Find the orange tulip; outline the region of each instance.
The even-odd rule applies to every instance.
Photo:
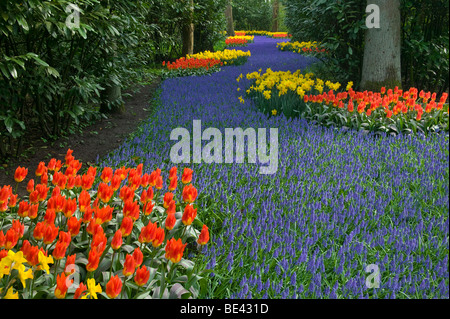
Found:
[[[143,261],[143,254],[139,247],[136,247],[132,255],[135,261],[137,267],[141,265]]]
[[[150,202],[149,202],[144,205],[144,209],[143,212],[145,216],[147,216],[151,214],[153,210],[154,206],[154,204]]]
[[[74,273],[75,271],[75,267],[76,254],[72,254],[72,255],[67,256],[65,264],[64,273],[68,276]]]
[[[77,206],[77,202],[75,198],[71,199],[66,199],[63,210],[64,215],[66,218],[70,218],[76,210],[78,205]]]
[[[139,217],[140,210],[139,205],[137,201],[132,201],[132,199],[127,199],[129,200],[125,201],[123,209],[123,214],[125,217],[129,217],[133,219],[133,221],[136,221]]]
[[[73,152],[74,151],[69,148],[65,156],[65,164],[68,166],[71,161],[74,160],[74,156],[72,154]]]
[[[76,290],[74,294],[74,299],[80,299],[80,298],[85,291],[87,291],[87,287],[84,283],[80,283],[79,287]]]
[[[174,194],[170,192],[166,192],[168,193],[165,193],[163,200],[164,200],[163,207],[167,209],[169,207],[169,203],[173,200]]]
[[[86,190],[82,190],[79,196],[78,201],[78,207],[81,213],[82,212],[86,212],[87,207],[90,205],[91,199],[90,195]]]
[[[56,238],[58,234],[59,228],[60,227],[57,227],[53,224],[47,224],[44,230],[43,237],[44,244],[51,244]]]
[[[112,178],[111,183],[111,187],[115,190],[113,191],[117,191],[120,187],[120,185],[122,181],[120,177],[121,176],[115,175]]]
[[[81,186],[83,190],[87,190],[91,189],[92,186],[95,179],[95,176],[94,176],[90,174],[83,174],[81,178]]]
[[[156,181],[155,188],[159,190],[162,189],[163,185],[163,180],[161,176],[158,176],[156,179]]]
[[[62,164],[60,160],[56,160],[55,158],[52,158],[49,162],[47,166],[48,170],[53,171],[59,171],[62,166]]]
[[[37,204],[33,204],[35,205],[30,205],[29,211],[28,213],[28,217],[31,219],[35,219],[37,216],[39,205]]]
[[[113,212],[113,208],[109,206],[106,206],[102,208],[95,207],[97,208],[94,208],[94,219],[97,224],[101,225],[104,223],[111,221],[113,216],[112,214]]]
[[[125,202],[128,200],[133,200],[134,196],[134,192],[131,188],[127,186],[123,186],[120,190],[119,195],[123,202]]]
[[[138,239],[140,243],[150,243],[153,239],[154,237],[154,233],[157,227],[155,223],[149,222],[147,225],[141,228],[141,231]]]
[[[111,247],[114,249],[112,250],[117,250],[121,247],[123,243],[122,234],[121,230],[120,229],[116,231],[113,237],[111,243]]]
[[[18,166],[15,171],[14,178],[16,182],[22,182],[25,178],[28,172],[28,169]]]
[[[141,186],[145,188],[149,186],[150,176],[150,175],[146,173],[142,176],[141,181]]]
[[[165,232],[163,228],[156,228],[152,242],[152,246],[156,248],[157,247],[158,247],[162,244],[164,240],[164,236]]]
[[[30,179],[28,182],[26,190],[27,190],[27,192],[31,193],[34,189],[34,179]]]
[[[88,206],[87,206],[82,216],[82,221],[85,225],[86,224],[90,222],[92,218],[93,211],[92,207]]]
[[[46,184],[38,184],[35,190],[37,191],[38,195],[38,201],[40,202],[45,200],[46,199],[47,199],[49,188]]]
[[[104,203],[108,203],[113,195],[114,193],[114,189],[108,185],[104,183],[100,183],[99,185],[97,194],[99,199]]]
[[[173,180],[172,179],[177,177],[177,167],[172,167],[169,172],[169,180]]]
[[[102,227],[98,227],[96,228],[97,230],[95,234],[94,232],[93,238],[91,244],[91,249],[94,248],[98,251],[99,254],[102,254],[106,247],[107,242],[107,238],[104,234]]]
[[[134,280],[137,285],[141,287],[145,285],[148,281],[150,276],[150,273],[146,266],[142,266],[136,270],[136,274],[135,275]]]
[[[74,216],[72,216],[67,222],[67,224],[68,230],[71,236],[72,237],[77,236],[79,232],[81,227],[81,222],[83,221],[78,219]]]
[[[46,172],[47,171],[47,167],[46,167],[44,162],[40,162],[38,165],[38,167],[35,172],[35,175],[39,177],[40,176]]]
[[[30,193],[29,198],[30,203],[37,204],[39,201],[39,192],[36,190],[35,190]]]
[[[47,207],[48,208],[54,209],[56,213],[61,212],[64,210],[66,199],[65,197],[61,195],[55,195],[54,197],[52,193],[52,197],[48,200]]]
[[[117,274],[116,276],[112,276],[106,285],[106,293],[109,298],[113,299],[117,297],[120,293],[122,289],[122,282],[120,278],[119,278]]]
[[[95,271],[98,267],[99,262],[101,254],[102,253],[99,253],[95,247],[93,248],[91,248],[88,257],[88,263],[86,266],[86,270],[89,272]]]
[[[185,186],[182,192],[182,196],[184,201],[188,203],[190,203],[194,202],[197,196],[197,189],[193,186],[190,184]]]
[[[178,241],[173,238],[171,238],[167,243],[165,249],[165,258],[173,262],[174,263],[178,263],[181,259],[185,248],[187,244],[183,244],[181,238],[178,238]]]
[[[3,245],[6,250],[10,250],[10,249],[14,248],[18,241],[20,237],[18,233],[12,228],[10,228],[6,233],[4,243],[4,245]]]
[[[103,168],[102,173],[100,177],[103,182],[106,183],[110,182],[112,180],[113,172],[112,168],[108,167],[104,167],[106,168]]]
[[[197,214],[197,209],[194,209],[192,205],[187,205],[185,208],[184,213],[182,217],[182,223],[187,226],[187,225],[191,225]]]
[[[208,227],[204,224],[202,228],[201,232],[197,241],[198,244],[200,245],[204,245],[208,242],[210,238],[209,234]]]
[[[55,246],[54,251],[53,249],[52,256],[57,260],[58,260],[62,259],[65,255],[67,248],[68,247],[65,242],[61,241],[58,241]]]
[[[9,200],[9,198],[12,194],[12,188],[9,186],[3,186],[0,190],[0,206],[6,206],[5,210],[5,212],[8,207],[7,204]]]
[[[17,214],[21,217],[23,218],[28,216],[30,205],[25,201],[21,201],[19,204],[19,208]]]
[[[54,294],[55,294],[55,297],[59,299],[64,299],[66,295],[68,288],[72,285],[73,281],[74,280],[68,281],[65,273],[62,273],[57,276],[57,283]]]
[[[127,253],[125,260],[123,267],[124,267],[122,272],[125,277],[132,275],[134,272],[136,267],[136,263],[132,255],[128,254]]]
[[[73,189],[75,186],[75,180],[76,182],[75,176],[69,176],[67,180],[67,183],[66,188],[69,190]]]
[[[7,203],[8,207],[12,208],[16,206],[17,204],[18,194],[14,195],[11,194],[9,200],[8,205]]]
[[[33,233],[33,237],[37,240],[42,240],[44,235],[44,231],[46,227],[46,224],[43,222],[38,222],[35,227]]]
[[[149,197],[148,198],[148,194],[147,190],[144,189],[141,193],[140,199],[141,203],[145,204],[153,199]]]
[[[133,227],[133,222],[132,218],[128,217],[124,217],[122,220],[121,226],[120,228],[123,237],[126,237],[131,234]]]
[[[183,184],[187,184],[187,183],[191,182],[192,178],[193,170],[189,168],[184,168],[182,176],[182,182]]]
[[[165,228],[168,230],[172,230],[176,222],[175,213],[169,213],[166,219],[165,224]]]

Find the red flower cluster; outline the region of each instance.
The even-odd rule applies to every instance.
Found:
[[[66,298],[70,264],[75,267],[77,251],[86,251],[87,262],[83,263],[89,277],[94,277],[104,257],[112,255],[111,265],[113,265],[115,253],[119,254],[125,237],[131,243],[138,241],[141,245],[135,248],[134,253],[124,256],[122,273],[125,277],[134,276],[135,283],[140,287],[147,284],[150,274],[143,262],[148,255],[147,245],[151,244],[151,250],[161,249],[166,252],[166,259],[176,263],[181,260],[188,237],[182,237],[187,227],[191,227],[198,212],[193,203],[197,197],[197,190],[191,183],[193,171],[187,167],[183,170],[180,181],[183,185],[183,189],[178,187],[177,167],[172,167],[166,183],[159,168],[150,173],[143,173],[143,164],[139,165],[135,168],[119,168],[115,170],[105,166],[98,177],[97,167],[89,167],[86,173],[79,175],[82,164],[72,156],[72,150],[68,149],[64,164],[52,158],[47,165],[42,161],[35,172],[36,176],[40,177],[40,182],[36,186],[33,178],[27,185],[30,198],[19,201],[10,186],[0,187],[0,211],[12,215],[17,214],[17,219],[12,218],[11,226],[0,232],[0,260],[8,254],[8,250],[22,251],[28,265],[35,270],[45,269],[40,266],[40,254],[56,260],[55,270],[65,258],[64,272],[60,274],[52,270],[56,284],[54,295],[58,298]],[[107,295],[111,298],[117,297],[122,290],[122,281],[116,276],[111,276],[104,282]],[[205,245],[209,240],[208,228],[205,224],[197,240],[199,245]],[[17,183],[22,182],[28,173],[27,169],[18,166],[14,176]],[[73,298],[78,298],[86,286],[82,283]],[[164,194],[160,192],[165,183],[169,191]],[[172,231],[179,231],[176,242]],[[177,210],[180,214],[184,210],[183,216],[176,215]],[[111,227],[111,221],[118,226]]]
[[[275,33],[271,34],[271,37],[276,38],[287,38],[292,37],[292,34],[284,33]]]
[[[207,70],[218,65],[222,66],[223,62],[217,59],[207,59],[187,58],[183,57],[178,59],[174,62],[163,62],[162,65],[167,67],[168,70],[185,69],[195,69],[204,68]]]
[[[363,92],[356,92],[351,89],[347,92],[340,92],[336,94],[331,90],[327,93],[316,95],[304,95],[304,102],[322,103],[340,108],[347,108],[349,112],[353,112],[355,107],[358,113],[365,112],[368,117],[377,109],[383,108],[387,118],[401,113],[405,114],[409,112],[416,112],[416,120],[420,122],[423,112],[430,113],[433,109],[442,110],[448,96],[448,93],[443,93],[438,103],[436,101],[437,97],[435,93],[419,91],[415,88],[411,88],[405,92],[397,87],[394,90],[390,89],[382,88],[380,92],[365,91]]]
[[[247,39],[243,38],[227,38],[225,41],[226,45],[229,46],[243,46],[247,45],[248,41]]]

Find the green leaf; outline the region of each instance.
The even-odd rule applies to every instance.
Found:
[[[179,283],[175,283],[171,288],[169,294],[169,299],[187,299],[192,294],[180,284]],[[182,297],[184,296],[185,298]]]
[[[18,16],[16,19],[19,24],[24,30],[28,31],[29,29],[28,23],[27,23],[26,19],[22,16]]]
[[[4,122],[7,130],[10,133],[12,133],[13,127],[13,121],[10,117],[6,118]]]

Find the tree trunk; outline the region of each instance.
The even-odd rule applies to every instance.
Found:
[[[121,87],[120,83],[116,84],[112,79],[112,75],[110,75],[108,82],[104,84],[105,89],[101,93],[102,104],[100,106],[100,113],[125,113],[125,107],[124,103],[122,99],[121,91]],[[112,48],[114,51],[114,55],[116,55],[117,44],[115,42],[112,44]],[[106,59],[107,57],[106,51],[104,55]]]
[[[184,56],[189,54],[189,55],[193,54],[194,48],[194,25],[193,20],[194,2],[195,1],[191,0],[189,2],[190,9],[189,10],[189,16],[182,28],[182,39],[183,44],[182,49],[182,55]]]
[[[225,13],[227,24],[227,36],[235,36],[234,26],[232,8],[232,0],[228,0],[228,3],[226,8]]]
[[[277,0],[273,0],[273,6],[272,23],[272,32],[278,32],[279,25],[278,21],[279,11],[279,1]]]
[[[366,30],[362,72],[360,87],[363,90],[379,91],[383,86],[387,88],[401,87],[401,27],[400,0],[368,0],[366,5],[373,4],[379,6],[379,28],[370,28]]]

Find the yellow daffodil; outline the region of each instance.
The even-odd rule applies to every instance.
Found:
[[[99,283],[97,286],[94,278],[91,278],[87,280],[87,283],[88,293],[81,298],[83,299],[87,299],[88,297],[91,299],[98,299],[97,294],[102,292],[102,289]]]
[[[52,256],[47,257],[41,252],[43,251],[39,251],[38,256],[38,260],[40,265],[38,269],[42,269],[42,270],[46,271],[47,274],[49,274],[49,264],[54,262]]]
[[[5,296],[4,295],[3,299],[19,299],[18,292],[14,293],[13,288],[14,287],[10,287],[7,292]]]
[[[349,91],[352,87],[354,83],[351,81],[349,82],[348,83],[346,87],[346,91]]]
[[[273,110],[272,111],[272,115],[275,116],[277,115],[277,110],[275,109]]]
[[[24,265],[22,263],[18,269],[18,275],[23,287],[26,288],[26,279],[32,279],[33,277],[33,273],[32,269],[30,269],[26,270]]]

